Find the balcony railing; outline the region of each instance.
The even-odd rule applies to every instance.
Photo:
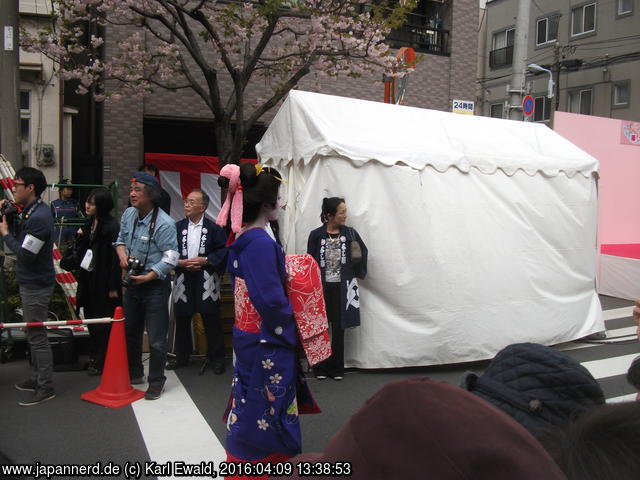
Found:
[[[499,68],[511,65],[513,61],[513,45],[498,49],[490,51],[489,56],[489,62],[490,68]]]
[[[415,51],[440,55],[449,55],[449,30],[439,28],[435,28],[412,24],[406,24],[399,28],[392,30],[387,39],[388,43],[393,47],[412,47]]]

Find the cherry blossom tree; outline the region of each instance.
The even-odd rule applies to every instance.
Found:
[[[175,90],[192,89],[200,96],[212,113],[219,156],[223,163],[238,162],[249,130],[305,76],[312,74],[319,78],[345,76],[358,77],[368,73],[398,71],[396,58],[384,41],[390,30],[402,24],[407,13],[415,7],[416,0],[382,0],[369,4],[370,0],[259,0],[251,2],[212,0],[52,0],[52,23],[34,35],[23,29],[22,42],[27,49],[44,53],[58,63],[66,80],[78,80],[77,93],[93,93],[98,100],[117,99],[125,95],[147,95],[156,88]],[[117,53],[106,58],[104,32],[107,28],[129,27],[130,35],[117,45]],[[269,87],[267,97],[248,105],[247,94],[252,82],[264,81]]]

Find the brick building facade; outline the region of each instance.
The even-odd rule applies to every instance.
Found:
[[[159,153],[216,154],[214,137],[211,125],[211,112],[193,90],[184,89],[177,92],[160,90],[142,99],[126,99],[105,103],[103,115],[103,183],[117,179],[126,186],[131,174],[142,161],[145,150]],[[478,9],[478,0],[422,0],[418,9],[420,14],[411,19],[399,41],[390,42],[394,46],[413,46],[418,53],[425,52],[423,59],[409,78],[404,105],[450,111],[452,99],[475,100]],[[370,76],[357,79],[341,78],[324,82],[319,86],[322,93],[379,101],[383,100],[384,88],[381,78]],[[116,44],[129,33],[121,28],[107,31],[106,54],[107,58],[114,54]],[[262,117],[261,125],[250,139],[247,148],[249,153],[277,110],[277,106]],[[266,96],[268,86],[258,80],[248,91],[246,104],[250,104],[258,98]],[[316,89],[315,79],[311,73],[299,83],[298,88],[304,90]],[[434,45],[424,44],[424,38],[445,40],[440,41],[437,54],[428,53]],[[432,12],[445,22],[432,29],[434,23],[427,23]],[[121,187],[121,196],[125,196],[128,190]]]

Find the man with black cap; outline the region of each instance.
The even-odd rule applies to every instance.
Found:
[[[123,272],[123,283],[126,288],[123,300],[129,369],[132,384],[140,384],[144,382],[144,370],[142,362],[142,340],[145,326],[149,337],[150,357],[148,377],[148,387],[145,398],[151,401],[160,397],[165,383],[164,368],[166,362],[168,321],[169,321],[168,302],[169,291],[167,274],[177,265],[179,256],[175,223],[160,207],[160,192],[157,178],[144,172],[137,172],[131,180],[130,195],[131,206],[122,215],[120,232],[115,245]]]
[[[73,190],[71,186],[64,186],[72,184],[69,179],[64,178],[60,180],[58,186],[59,194],[59,198],[51,202],[51,211],[54,219],[57,224],[62,224],[66,222],[77,220],[79,216],[78,202],[72,198]],[[73,239],[78,228],[77,226],[58,226],[55,230],[55,241],[60,245],[71,242]]]

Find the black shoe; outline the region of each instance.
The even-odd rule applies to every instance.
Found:
[[[344,377],[340,375],[336,375],[338,376],[332,376],[332,379],[335,381],[342,381]]]
[[[327,376],[323,374],[315,374],[315,378],[318,380],[323,380],[327,379]]]
[[[145,399],[148,400],[154,400],[159,399],[164,389],[164,385],[150,385],[147,390],[145,394]]]
[[[131,378],[130,382],[132,386],[133,385],[139,385],[144,383],[145,382],[145,378],[144,375],[140,377]]]
[[[225,373],[226,369],[224,362],[218,361],[214,362],[213,363],[213,370],[214,374],[219,375],[221,375]]]
[[[37,388],[37,384],[33,380],[29,379],[22,382],[15,384],[15,388],[20,391],[35,392]]]
[[[22,401],[18,402],[19,405],[24,407],[36,405],[52,399],[56,397],[56,394],[52,391],[47,391],[37,390],[32,397],[27,400]]]
[[[170,359],[167,363],[165,368],[168,370],[174,370],[185,367],[188,365],[188,360],[184,360]]]
[[[87,368],[87,372],[89,376],[98,376],[102,374],[102,370],[93,365]]]

